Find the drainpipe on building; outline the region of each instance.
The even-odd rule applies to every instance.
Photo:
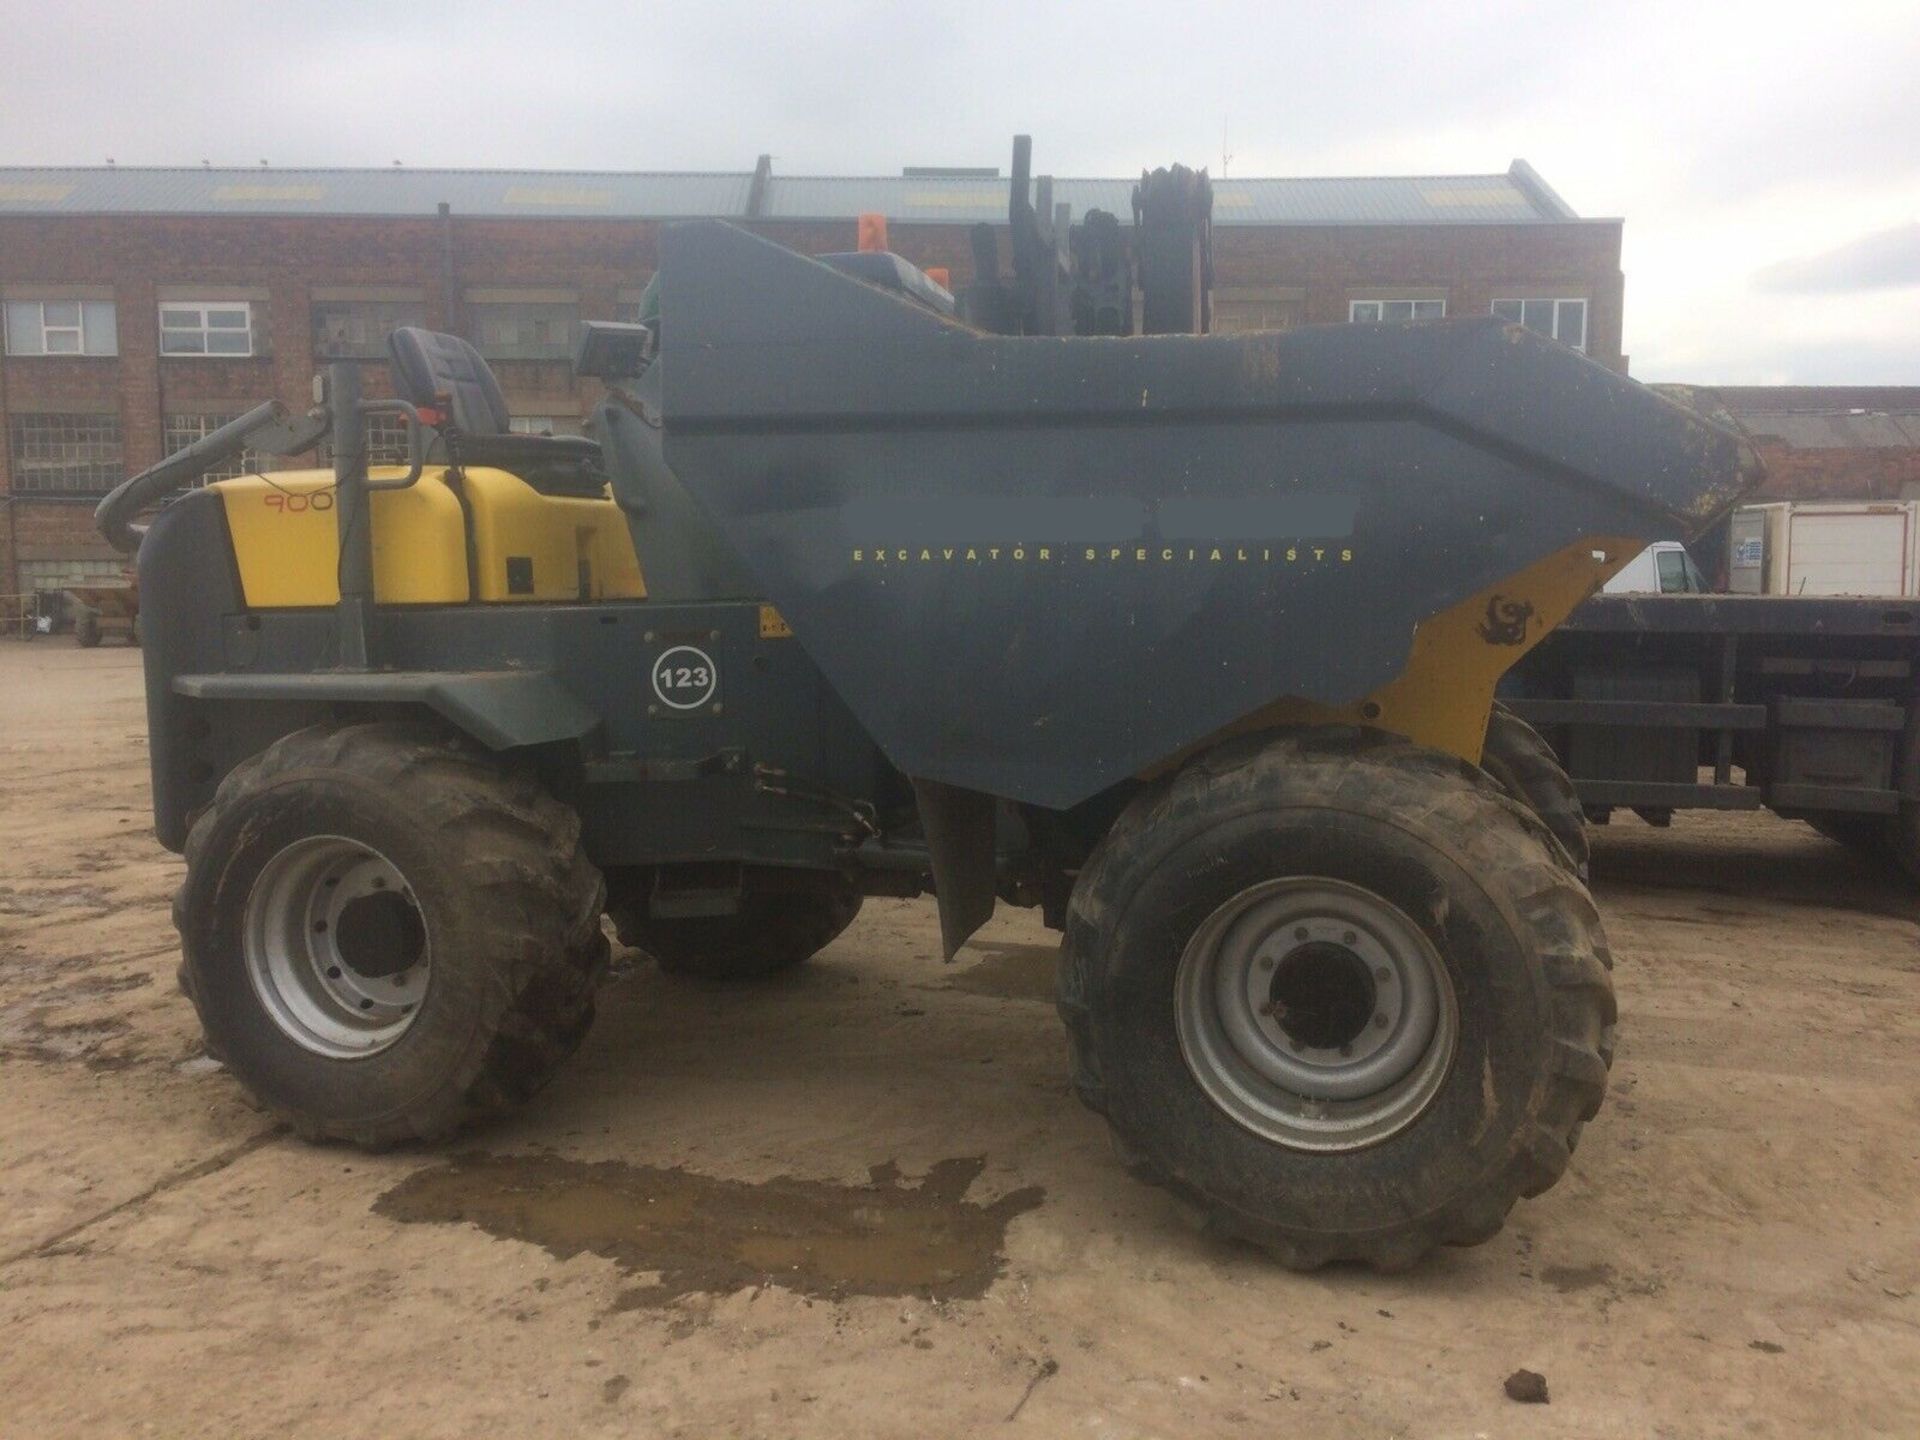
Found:
[[[461,299],[457,288],[455,246],[450,204],[443,201],[438,204],[438,213],[441,225],[440,281],[442,290],[444,311],[443,320],[445,330],[456,335],[464,335]]]
[[[14,520],[14,476],[12,470],[10,432],[10,411],[8,407],[6,388],[6,364],[0,360],[0,420],[8,423],[9,435],[0,436],[0,445],[6,446],[6,453],[0,455],[0,472],[7,482],[0,490],[0,524],[5,530],[4,572],[0,574],[0,594],[12,595],[18,593],[18,566],[16,526]]]

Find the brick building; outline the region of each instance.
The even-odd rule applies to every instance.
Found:
[[[1707,392],[1744,427],[1766,467],[1766,476],[1754,500],[1886,501],[1920,498],[1920,387],[1876,386],[1800,386],[1766,387],[1723,386]]]
[[[774,177],[766,159],[738,174],[97,169],[0,169],[0,298],[5,310],[5,354],[0,369],[0,596],[113,576],[119,563],[91,531],[91,505],[109,486],[270,396],[304,407],[312,374],[332,358],[365,358],[369,391],[380,393],[385,331],[411,322],[471,337],[498,370],[518,428],[577,428],[595,398],[567,364],[579,321],[629,314],[654,267],[659,227],[678,218],[727,217],[805,253],[853,249],[859,213],[887,214],[893,248],[920,265],[948,265],[957,283],[970,275],[969,226],[1005,220],[1007,183],[993,172],[911,172],[882,179]],[[1358,179],[1225,179],[1215,182],[1216,327],[1223,330],[1494,312],[1510,316],[1622,369],[1621,221],[1578,218],[1522,160],[1500,175]],[[1095,206],[1129,218],[1131,180],[1058,180],[1054,194],[1078,218]]]

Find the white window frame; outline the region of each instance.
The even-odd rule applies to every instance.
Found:
[[[1590,322],[1590,303],[1586,297],[1572,296],[1508,296],[1493,298],[1489,312],[1514,324],[1524,324],[1524,306],[1547,304],[1553,305],[1553,327],[1551,331],[1543,331],[1531,326],[1527,326],[1582,353],[1587,352]],[[1562,338],[1563,307],[1578,307],[1580,316],[1580,341],[1576,344]],[[1522,307],[1519,315],[1502,315],[1501,306]]]
[[[113,301],[80,297],[51,297],[5,300],[4,330],[7,355],[20,357],[117,357],[117,319]],[[14,312],[17,307],[23,311],[30,307],[39,312],[37,321],[28,325],[39,333],[39,349],[16,350],[11,342],[15,326]],[[71,305],[75,312],[73,324],[50,324],[45,315],[49,305]],[[105,327],[88,323],[88,309],[103,306],[109,312]],[[52,334],[73,335],[75,349],[57,349],[48,342]],[[94,334],[97,349],[89,344],[90,331]],[[103,339],[97,332],[103,327],[107,333]]]
[[[256,353],[253,301],[248,300],[182,300],[160,302],[158,308],[160,331],[160,354],[162,358],[181,358],[241,359],[254,357]],[[212,349],[212,342],[216,336],[223,338],[236,334],[243,335],[246,349],[242,350]],[[213,325],[210,316],[223,312],[238,312],[243,319],[243,326]],[[169,335],[198,337],[200,348],[169,348]],[[190,325],[168,324],[169,316],[190,315],[196,316],[196,323]]]
[[[1417,296],[1355,299],[1349,300],[1349,323],[1398,323],[1410,320],[1429,320],[1446,318],[1446,297]],[[1387,306],[1407,306],[1408,314],[1389,316],[1386,312]],[[1364,309],[1371,309],[1371,314],[1362,314]]]

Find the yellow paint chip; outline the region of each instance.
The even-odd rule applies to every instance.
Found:
[[[1428,204],[1438,208],[1459,207],[1488,207],[1509,209],[1519,213],[1531,213],[1531,208],[1511,190],[1504,187],[1466,187],[1424,188],[1420,190],[1421,198]]]
[[[33,203],[56,203],[66,199],[75,188],[71,183],[51,182],[0,182],[0,202]]]

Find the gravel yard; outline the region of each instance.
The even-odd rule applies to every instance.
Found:
[[[1097,1121],[1071,1099],[1051,993],[1054,938],[1030,914],[1006,911],[947,968],[931,902],[871,901],[855,927],[803,971],[755,988],[673,982],[627,952],[580,1058],[528,1109],[440,1154],[312,1148],[279,1131],[201,1051],[190,1006],[176,993],[169,902],[181,865],[151,838],[138,651],[0,642],[0,1438],[120,1435],[886,1435],[1690,1437],[1920,1434],[1920,896],[1801,826],[1764,815],[1683,815],[1665,832],[1628,818],[1596,833],[1596,888],[1618,961],[1621,1036],[1609,1100],[1557,1189],[1518,1208],[1496,1240],[1392,1277],[1336,1270],[1302,1277],[1192,1232],[1170,1200],[1124,1176]],[[1502,1386],[1521,1367],[1546,1376],[1549,1405],[1518,1405]]]

